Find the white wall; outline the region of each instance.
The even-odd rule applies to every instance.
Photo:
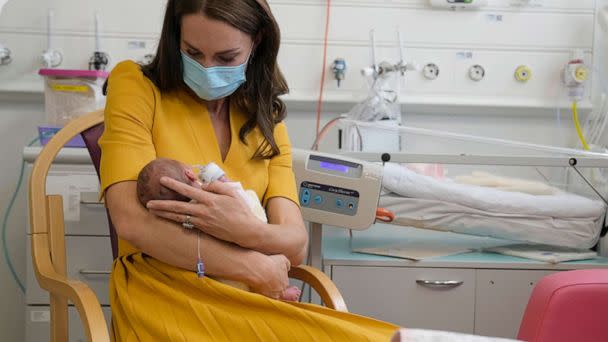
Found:
[[[594,58],[594,7],[607,1],[531,0],[532,7],[522,7],[524,0],[490,0],[490,7],[481,12],[459,13],[428,10],[425,0],[333,0],[328,65],[337,57],[345,57],[348,64],[347,78],[339,89],[329,72],[325,81],[327,102],[323,116],[323,122],[347,110],[364,95],[364,81],[359,75],[359,69],[369,64],[368,32],[371,27],[377,28],[378,59],[397,62],[394,28],[399,24],[403,30],[407,57],[420,63],[435,62],[443,69],[440,79],[430,83],[417,74],[410,74],[401,99],[404,103],[404,122],[414,126],[566,146],[575,141],[568,112],[562,111],[562,127],[557,126],[555,117],[556,95],[563,91],[559,86],[559,68],[565,63],[572,48],[582,48],[589,59]],[[135,0],[128,1],[10,0],[0,15],[0,41],[13,49],[13,63],[0,69],[0,209],[5,209],[17,179],[22,147],[34,136],[36,126],[43,122],[42,83],[36,72],[40,66],[38,56],[46,48],[45,17],[47,8],[54,8],[56,16],[57,46],[64,54],[63,68],[85,68],[93,47],[93,11],[98,8],[103,18],[103,50],[108,51],[114,63],[127,58],[136,60],[153,51],[165,1]],[[293,91],[288,98],[289,115],[287,121],[294,147],[309,147],[313,140],[315,103],[320,75],[325,7],[323,0],[275,0],[270,2],[282,28],[284,42],[279,59]],[[23,340],[23,299],[3,262],[0,271],[0,333],[7,342]],[[24,280],[24,259],[26,206],[21,196],[10,220],[8,242],[20,276]],[[524,85],[516,83],[511,75],[518,64],[529,64],[534,70],[534,81]],[[474,83],[465,77],[466,69],[474,63],[484,64],[488,71],[487,83]],[[335,150],[337,137],[331,133],[321,147],[326,150]],[[471,52],[471,57],[462,57],[461,52]],[[495,21],[496,15],[502,15],[502,21]],[[588,100],[583,106],[590,107]]]

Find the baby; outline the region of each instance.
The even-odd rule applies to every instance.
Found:
[[[166,176],[191,186],[200,188],[203,184],[207,184],[217,181],[223,182],[235,189],[237,193],[248,205],[253,214],[263,222],[267,222],[266,212],[259,201],[255,192],[251,190],[244,190],[239,182],[231,182],[226,176],[223,170],[215,163],[211,163],[203,167],[198,167],[199,171],[198,175],[194,172],[191,167],[176,160],[164,158],[159,158],[150,162],[140,171],[137,182],[137,195],[144,208],[149,200],[160,200],[191,201],[191,199],[178,193],[173,190],[163,186],[160,182],[161,177]],[[300,294],[299,288],[292,286],[286,289],[281,299],[292,301],[298,301]],[[228,285],[247,291],[251,291],[247,285],[239,282],[225,279],[213,278],[216,280]]]

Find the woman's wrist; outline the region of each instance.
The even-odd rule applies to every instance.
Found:
[[[261,241],[263,241],[265,232],[267,228],[267,224],[261,221],[256,218],[250,221],[253,222],[246,231],[247,231],[247,234],[242,234],[235,243],[244,248],[252,250],[257,251]]]

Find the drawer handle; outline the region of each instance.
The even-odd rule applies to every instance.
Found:
[[[459,286],[463,284],[464,282],[465,281],[445,280],[416,280],[416,284],[427,287],[433,287],[438,288],[436,287],[445,288],[454,288]]]
[[[78,271],[80,274],[85,276],[92,275],[110,275],[111,273],[111,271],[107,271],[91,270],[82,269]]]
[[[105,205],[104,201],[89,201],[81,200],[81,204],[88,205],[92,205],[101,206]]]

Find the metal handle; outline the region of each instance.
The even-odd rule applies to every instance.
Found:
[[[464,281],[448,280],[416,280],[416,284],[427,287],[432,287],[451,288],[458,287],[464,283]]]
[[[82,275],[110,275],[111,273],[111,271],[107,271],[91,270],[82,269],[78,272]]]
[[[88,205],[103,206],[104,204],[104,202],[102,201],[89,201],[81,200],[81,204]]]

